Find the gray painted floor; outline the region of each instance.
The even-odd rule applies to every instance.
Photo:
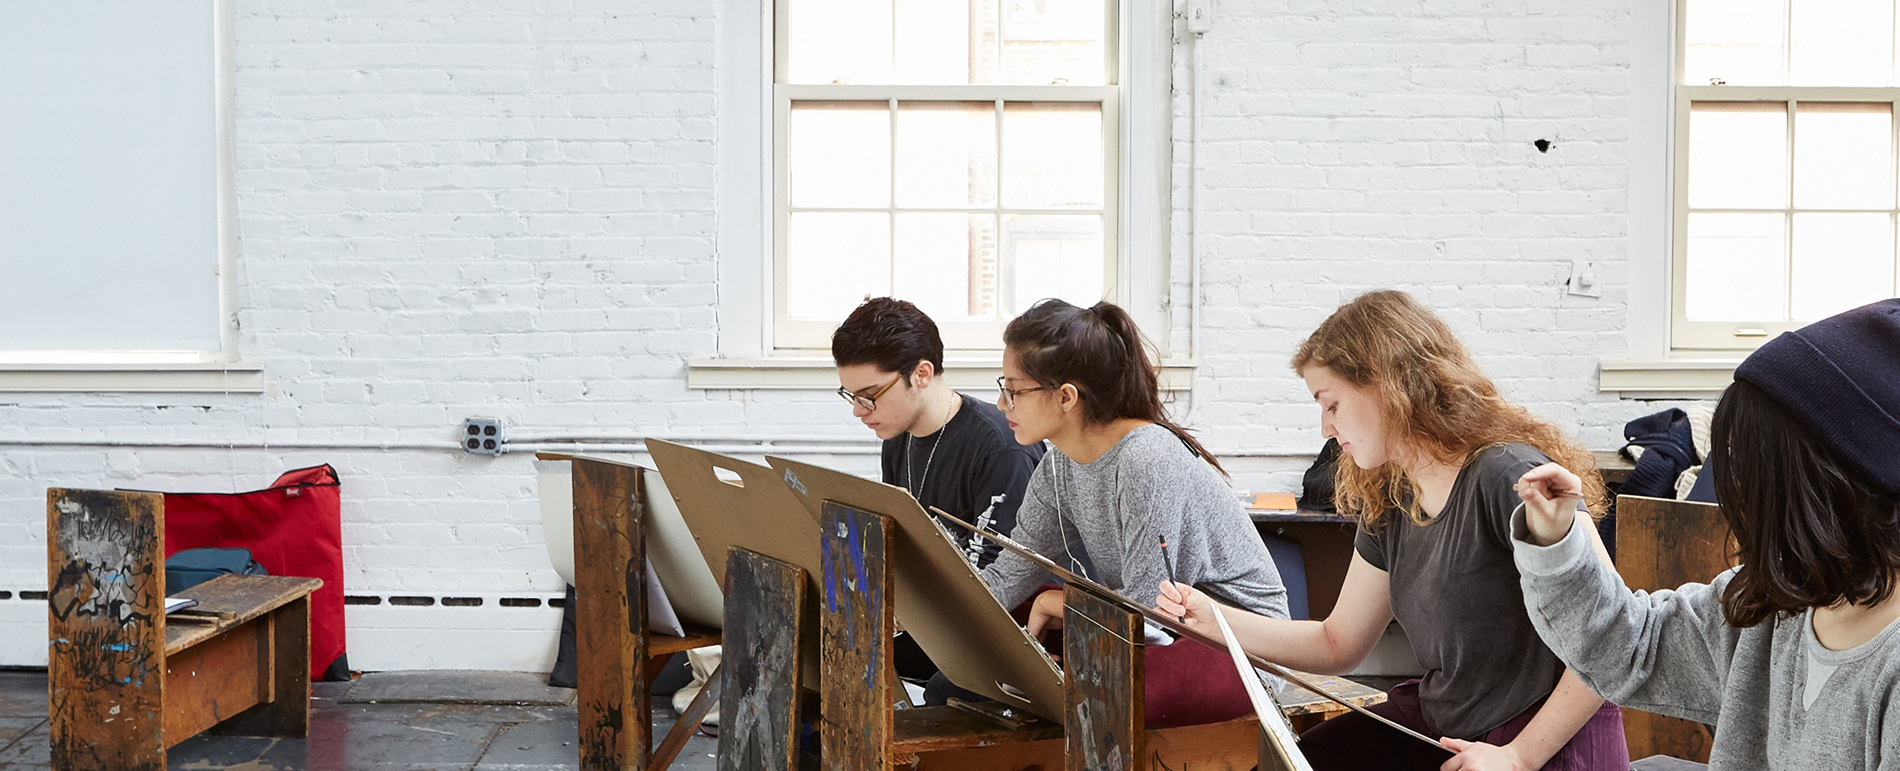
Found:
[[[472,769],[483,771],[548,771],[578,768],[577,711],[573,705],[513,705],[450,703],[342,703],[352,690],[352,683],[314,683],[310,736],[302,740],[199,735],[171,749],[168,767],[175,770],[290,771],[370,771]],[[46,676],[44,671],[0,671],[0,771],[50,770],[46,718]],[[495,673],[446,672],[402,674],[404,687],[424,686],[435,677],[443,693],[486,692]],[[671,768],[687,771],[710,771],[717,740],[696,734]],[[672,711],[662,703],[655,708],[655,744],[673,724]]]

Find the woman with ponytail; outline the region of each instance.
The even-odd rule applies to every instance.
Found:
[[[1081,566],[1088,576],[1135,601],[1153,605],[1161,581],[1168,578],[1196,586],[1228,604],[1274,618],[1287,617],[1286,591],[1268,552],[1217,463],[1193,437],[1166,417],[1159,395],[1157,372],[1146,353],[1136,324],[1123,309],[1106,302],[1084,309],[1059,300],[1044,300],[1007,325],[999,405],[1020,444],[1048,441],[1053,445],[1030,480],[1012,537],[1040,553]],[[1193,725],[1230,719],[1252,711],[1227,655],[1195,643],[1168,644],[1165,638],[1145,646],[1145,716],[1151,726]],[[1062,627],[1063,592],[1044,587],[1048,574],[1007,551],[982,573],[993,593],[1009,608],[1034,597],[1027,625],[1032,635]]]

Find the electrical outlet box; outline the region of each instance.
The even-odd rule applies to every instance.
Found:
[[[1198,35],[1208,33],[1211,29],[1211,0],[1186,0],[1184,9],[1186,25],[1189,31]]]
[[[500,418],[478,417],[465,418],[460,436],[461,444],[464,450],[472,454],[498,456],[504,452],[505,441]]]
[[[1573,261],[1567,291],[1571,295],[1590,297],[1601,297],[1601,292],[1600,280],[1601,268],[1598,263],[1580,260]]]

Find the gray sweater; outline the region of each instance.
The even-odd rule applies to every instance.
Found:
[[[1161,425],[1147,425],[1130,432],[1096,461],[1081,465],[1054,448],[1045,455],[1028,484],[1012,538],[1061,564],[1071,555],[1091,563],[1089,577],[1151,608],[1167,571],[1156,535],[1166,537],[1175,581],[1193,585],[1224,603],[1276,618],[1287,618],[1286,590],[1260,536],[1231,489],[1208,463],[1192,454],[1178,438]],[[981,573],[993,593],[1006,608],[1018,605],[1049,577],[1047,573],[1014,553],[1006,552]]]
[[[1823,649],[1812,632],[1812,611],[1779,617],[1745,630],[1727,625],[1719,601],[1733,571],[1726,572],[1709,584],[1687,584],[1675,590],[1632,593],[1596,556],[1579,517],[1567,537],[1547,548],[1529,544],[1523,511],[1513,517],[1514,550],[1531,619],[1546,642],[1596,693],[1619,705],[1715,725],[1710,769],[1794,769],[1822,771],[1900,767],[1900,635],[1895,624],[1861,646],[1841,652]]]

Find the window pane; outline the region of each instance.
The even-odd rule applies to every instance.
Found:
[[[1886,86],[1892,82],[1893,18],[1893,0],[1799,0],[1794,3],[1791,22],[1790,84],[1800,86]]]
[[[931,214],[900,214],[896,216],[894,295],[915,303],[938,323],[995,320],[995,218],[995,214]]]
[[[1784,266],[1786,216],[1779,214],[1690,214],[1688,220],[1688,242],[1685,314],[1690,321],[1785,321],[1786,273]]]
[[[1892,147],[1892,103],[1867,104],[1804,102],[1797,106],[1795,132],[1795,207],[1803,208],[1887,209],[1894,207],[1895,183]]]
[[[1001,0],[1001,68],[993,83],[1100,85],[1108,81],[1103,43],[1106,21],[1106,0]]]
[[[1684,60],[1683,84],[1707,85],[1717,78],[1729,85],[1780,85],[1784,83],[1783,30],[1787,12],[1782,0],[1687,0],[1685,25],[1686,49]]]
[[[1006,316],[1013,317],[1040,299],[1055,297],[1086,307],[1103,300],[1105,259],[1102,218],[1094,215],[1010,215],[1002,218],[1003,294],[1011,304],[1000,311]]]
[[[973,51],[978,44],[971,36],[972,22],[978,18],[971,4],[939,0],[895,0],[896,29],[895,62],[897,83],[950,85],[972,83],[971,63]]]
[[[1794,322],[1816,321],[1839,312],[1892,296],[1895,260],[1891,215],[1885,213],[1871,214],[1795,214],[1794,225],[1791,311]]]
[[[897,207],[946,208],[994,205],[996,189],[996,131],[994,102],[928,103],[900,103],[897,115],[897,160],[896,203]]]
[[[1693,208],[1784,208],[1788,201],[1786,103],[1699,102],[1691,105],[1689,151],[1689,206]]]
[[[1010,102],[1005,105],[1003,120],[1003,206],[1014,208],[1099,208],[1103,205],[1104,169],[1101,111],[1098,103],[1050,103]]]
[[[787,18],[780,22],[788,25],[787,72],[780,75],[789,83],[824,84],[839,82],[861,84],[880,84],[892,82],[892,10],[890,0],[793,0],[784,4]]]
[[[788,133],[788,163],[792,205],[796,207],[884,207],[889,205],[891,177],[889,104],[885,102],[800,102],[792,105]]]
[[[800,212],[791,214],[787,237],[786,291],[788,316],[802,320],[841,320],[868,296],[883,296],[890,292],[890,216],[883,213],[820,213]]]

